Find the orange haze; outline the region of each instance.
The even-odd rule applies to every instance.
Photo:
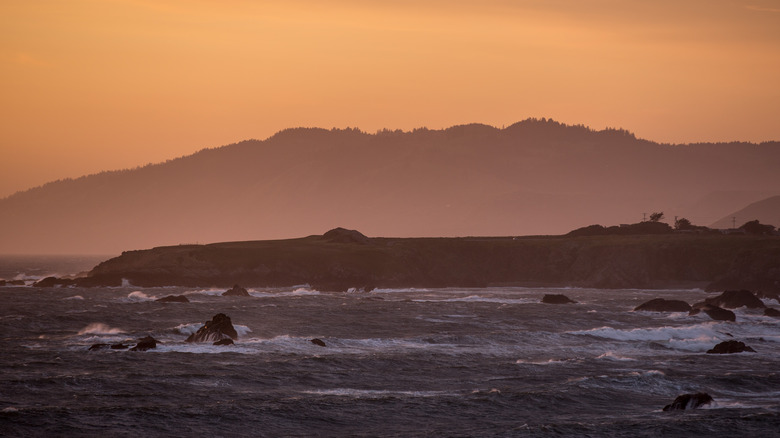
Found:
[[[0,197],[56,179],[159,161],[248,138],[265,138],[282,129],[299,126],[339,127],[354,126],[367,131],[382,129],[439,128],[478,121],[500,127],[528,117],[550,117],[566,123],[627,128],[643,138],[664,142],[780,140],[780,2],[767,0],[413,0],[303,0],[265,1],[239,0],[5,0],[0,5]]]

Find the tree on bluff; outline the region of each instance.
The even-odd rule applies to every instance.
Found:
[[[693,228],[691,222],[686,218],[680,218],[675,221],[674,228],[677,230],[688,230]]]

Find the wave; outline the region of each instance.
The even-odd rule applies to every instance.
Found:
[[[155,296],[147,296],[144,292],[140,291],[134,291],[127,295],[123,300],[127,302],[140,302],[153,301],[158,298]]]
[[[413,299],[412,302],[484,302],[504,304],[531,304],[540,302],[540,298],[512,298],[492,297],[488,297],[480,295],[470,295],[470,296],[454,298],[447,298],[439,299],[427,298]]]
[[[200,322],[201,323],[187,323],[181,324],[173,328],[173,331],[178,333],[184,335],[188,336],[197,332],[200,328],[204,326],[204,323]],[[248,326],[244,325],[237,324],[233,324],[233,326],[236,331],[238,335],[239,339],[245,338],[247,334],[253,332]]]
[[[375,390],[347,388],[334,388],[332,389],[311,390],[301,391],[302,394],[321,396],[343,397],[361,399],[375,399],[398,398],[418,398],[441,397],[455,397],[461,395],[457,393],[442,391],[414,391],[392,390]],[[474,392],[479,394],[479,391]]]
[[[91,323],[79,331],[77,334],[80,335],[90,334],[95,335],[111,335],[125,333],[125,331],[121,329],[117,328],[113,328],[105,324],[101,323]]]
[[[618,341],[639,341],[664,343],[674,348],[697,351],[708,349],[729,336],[717,330],[719,323],[710,322],[689,326],[677,327],[667,326],[651,328],[617,329],[610,327],[603,327],[587,330],[568,332],[575,335],[585,335]]]
[[[77,295],[65,298],[63,299],[65,300],[84,300],[83,296]]]

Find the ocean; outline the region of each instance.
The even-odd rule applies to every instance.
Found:
[[[777,437],[780,433],[780,319],[768,317],[756,310],[736,309],[737,322],[716,322],[704,314],[632,312],[633,307],[654,298],[680,299],[693,303],[714,295],[700,290],[617,290],[518,288],[381,289],[368,292],[325,293],[303,285],[286,288],[249,288],[250,297],[222,297],[224,289],[170,288],[140,288],[129,285],[113,288],[37,288],[30,286],[0,286],[0,435],[9,437],[194,436],[520,437],[551,436],[631,437],[652,436],[726,436]],[[0,278],[31,281],[52,274],[64,275],[89,269],[100,259],[57,257],[0,258]],[[185,343],[185,338],[218,313],[229,315],[240,337],[233,346]],[[695,410],[665,412],[661,409],[683,393],[708,392],[715,402]],[[133,343],[147,335],[160,341],[156,349],[146,351],[110,350],[88,351],[95,343]],[[707,350],[724,340],[742,340],[757,352],[722,355],[706,354]],[[542,304],[542,296],[563,293],[577,304]],[[190,303],[159,303],[155,298],[184,294]],[[309,342],[316,337],[326,343],[324,347]],[[764,300],[767,305],[780,308],[776,301]]]

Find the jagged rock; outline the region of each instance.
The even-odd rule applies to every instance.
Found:
[[[706,302],[701,302],[693,305],[689,315],[695,315],[702,311],[704,312],[714,320],[723,321],[736,321],[736,316],[733,311],[728,310],[709,304]]]
[[[554,304],[559,304],[576,303],[576,301],[572,300],[566,296],[562,294],[545,294],[542,299],[541,303]]]
[[[672,312],[687,312],[691,311],[691,307],[687,302],[679,300],[668,300],[661,298],[657,298],[646,302],[636,307],[633,311]]]
[[[224,338],[222,339],[217,341],[213,343],[213,345],[222,346],[230,345],[234,345],[234,341],[230,338]]]
[[[230,318],[224,314],[220,313],[214,316],[211,321],[207,321],[204,326],[187,338],[185,342],[215,342],[227,338],[238,339],[238,334],[233,326]]]
[[[128,349],[130,345],[126,345],[122,343],[116,343],[118,344],[113,344],[109,347],[112,349]]]
[[[175,302],[188,303],[190,302],[186,296],[182,295],[170,295],[154,300],[158,302],[169,303]]]
[[[310,340],[311,343],[322,347],[326,347],[326,346],[325,342],[318,338],[315,338]]]
[[[109,348],[109,344],[105,343],[96,343],[89,347],[88,351],[92,351],[96,350],[107,349]]]
[[[750,291],[746,290],[727,290],[717,297],[705,299],[705,302],[723,308],[733,309],[744,306],[748,308],[764,308],[766,307],[763,302]]]
[[[728,354],[746,352],[755,352],[755,350],[750,347],[746,345],[742,342],[733,340],[728,340],[730,341],[725,341],[718,344],[714,347],[706,352],[708,354]]]
[[[708,393],[696,393],[694,394],[684,394],[677,397],[671,404],[667,405],[663,408],[663,411],[694,409],[706,404],[712,403],[713,399]]]
[[[778,310],[774,308],[767,307],[764,311],[764,315],[767,316],[776,317],[780,317],[780,310]]]
[[[235,284],[232,288],[222,293],[222,296],[250,296],[250,295],[246,289],[242,287],[237,284]]]
[[[148,336],[139,340],[139,341],[134,347],[129,350],[132,351],[145,351],[151,349],[155,349],[157,344],[157,340],[150,336]]]
[[[7,281],[7,285],[16,286],[23,286],[25,285],[25,281],[23,280],[9,280],[11,281]]]

